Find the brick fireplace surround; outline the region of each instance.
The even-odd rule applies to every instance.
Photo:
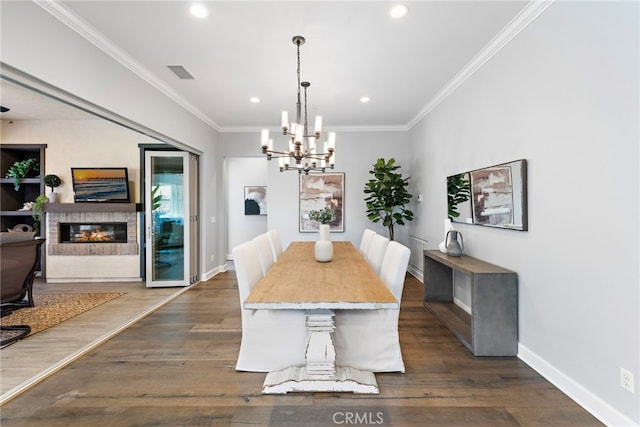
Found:
[[[86,255],[90,256],[111,255],[138,255],[137,232],[137,214],[133,212],[49,212],[47,231],[48,237],[48,255]],[[80,223],[84,224],[95,223],[106,223],[108,222],[122,222],[127,224],[127,243],[60,243],[60,223]]]
[[[46,219],[47,223],[46,230],[46,277],[49,282],[98,281],[140,281],[140,243],[138,233],[141,206],[134,203],[54,203],[45,205]],[[126,223],[127,243],[104,242],[74,243],[60,243],[60,227],[61,223],[91,224],[110,223]]]

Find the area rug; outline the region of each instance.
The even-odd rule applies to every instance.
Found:
[[[69,294],[64,294],[34,295],[34,307],[21,308],[4,317],[0,318],[0,325],[4,327],[8,326],[27,325],[31,328],[30,336],[67,320],[123,295],[127,293],[73,293]],[[9,330],[7,331],[2,331],[2,343],[16,332]]]

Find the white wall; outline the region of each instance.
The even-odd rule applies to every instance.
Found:
[[[4,144],[46,144],[44,174],[57,174],[63,182],[56,190],[60,203],[74,203],[71,174],[71,167],[109,167],[118,166],[127,167],[132,202],[140,203],[140,165],[138,144],[158,142],[141,134],[104,120],[20,120],[10,121],[2,120],[1,125],[0,141]],[[100,256],[52,256],[45,251],[46,276],[48,281],[71,281],[78,279],[112,281],[131,281],[140,280],[140,255]],[[47,241],[47,245],[54,242]]]
[[[74,203],[71,173],[71,167],[127,167],[130,184],[131,202],[141,203],[140,186],[140,152],[137,144],[159,143],[149,137],[104,120],[17,120],[10,122],[3,119],[0,136],[2,144],[47,144],[45,155],[45,174],[57,174],[63,183],[55,189],[60,203]]]
[[[200,217],[209,220],[201,221],[201,273],[204,278],[210,277],[224,265],[224,252],[218,238],[220,231],[224,229],[222,224],[212,222],[217,217],[224,216],[224,206],[217,194],[221,190],[222,172],[218,158],[218,132],[183,108],[105,52],[69,28],[33,2],[3,2],[1,16],[2,62],[56,87],[128,119],[133,122],[179,142],[202,156],[200,186],[202,198]]]
[[[227,224],[227,259],[230,259],[231,250],[236,246],[251,239],[268,230],[267,225],[268,216],[262,215],[244,215],[244,186],[267,186],[267,202],[270,198],[270,189],[267,184],[267,164],[263,158],[235,157],[225,158],[227,171],[226,200],[228,217]]]
[[[388,231],[379,224],[372,224],[366,216],[366,206],[364,200],[364,186],[371,176],[369,172],[378,158],[382,157],[386,159],[393,157],[402,168],[397,171],[409,177],[408,132],[359,132],[337,131],[335,172],[345,172],[345,233],[331,233],[332,240],[348,240],[358,246],[364,229],[371,228],[386,236]],[[317,239],[317,233],[299,233],[298,228],[299,202],[299,175],[295,171],[280,172],[276,159],[268,163],[265,157],[261,157],[261,161],[267,164],[267,180],[269,199],[268,229],[276,228],[279,232],[283,247],[287,247],[292,241],[309,240]],[[221,133],[221,157],[234,157],[261,154],[259,143],[259,132]],[[408,227],[397,226],[395,230],[397,241],[408,245]]]
[[[522,232],[456,224],[464,235],[467,254],[516,271],[519,276],[519,356],[609,425],[636,425],[640,423],[639,379],[640,375],[639,245],[638,142],[639,93],[638,2],[556,2],[410,131],[411,171],[426,195],[410,231],[436,244],[442,240],[442,219],[446,214],[445,176],[520,158],[528,159],[529,232]],[[634,372],[636,393],[632,394],[620,386],[620,366]]]

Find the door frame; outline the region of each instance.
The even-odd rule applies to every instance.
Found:
[[[140,189],[141,193],[140,197],[142,206],[141,211],[141,219],[139,223],[140,247],[140,274],[142,281],[147,282],[146,259],[147,240],[146,225],[146,178],[145,159],[147,151],[163,151],[184,152],[189,153],[191,157],[195,156],[197,165],[193,182],[196,186],[195,191],[190,192],[191,214],[195,221],[191,228],[189,239],[190,253],[190,285],[199,283],[201,279],[201,274],[200,267],[201,263],[200,256],[201,252],[200,223],[200,211],[201,207],[200,198],[200,170],[199,165],[200,155],[187,150],[183,150],[167,144],[157,143],[159,144],[138,144],[140,151],[140,174],[141,184]]]

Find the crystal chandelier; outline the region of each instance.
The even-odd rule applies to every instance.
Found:
[[[261,130],[261,146],[263,154],[266,154],[267,160],[278,158],[280,171],[291,170],[296,170],[300,173],[323,172],[328,168],[333,170],[335,162],[335,132],[329,132],[323,147],[319,147],[322,134],[322,116],[315,116],[314,133],[309,132],[307,117],[307,90],[310,85],[307,81],[300,82],[300,46],[306,42],[303,36],[295,36],[292,40],[297,47],[297,88],[296,121],[289,124],[288,111],[282,111],[281,127],[283,135],[289,136],[288,151],[278,151],[274,150],[273,140],[269,138],[269,130]],[[304,91],[304,116],[302,116],[301,87]]]

